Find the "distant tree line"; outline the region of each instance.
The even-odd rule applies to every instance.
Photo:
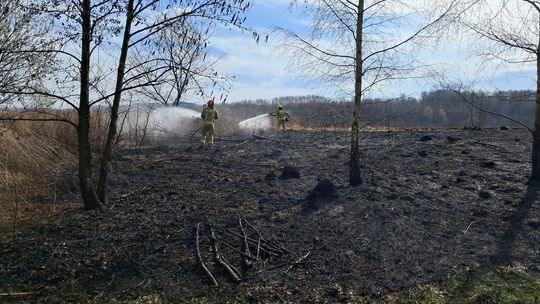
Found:
[[[506,118],[486,113],[479,109],[483,109],[510,117],[530,126],[534,125],[535,91],[500,91],[493,93],[478,91],[459,92],[448,89],[441,89],[422,93],[419,98],[403,96],[394,99],[374,98],[366,98],[363,107],[362,117],[363,125],[382,127],[417,128],[435,127],[444,128],[453,128],[474,127],[481,128],[502,126],[519,127],[519,125],[510,121]],[[334,127],[345,128],[349,127],[353,106],[353,101],[333,100],[319,96],[288,96],[269,99],[243,100],[239,102],[223,106],[229,113],[233,113],[239,121],[244,119],[273,111],[278,104],[282,104],[292,113],[295,122],[303,126],[323,128]]]

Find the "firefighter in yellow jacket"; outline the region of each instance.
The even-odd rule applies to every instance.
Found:
[[[277,107],[277,111],[273,113],[270,113],[271,116],[276,116],[277,120],[277,130],[280,131],[287,132],[285,124],[291,116],[283,107],[282,105],[278,105]]]
[[[216,121],[218,118],[218,112],[214,108],[214,100],[210,99],[207,103],[207,106],[204,107],[202,112],[201,117],[203,121],[202,134],[200,141],[200,144],[203,145],[207,142],[206,139],[208,135],[208,144],[212,146],[214,143],[215,119]]]

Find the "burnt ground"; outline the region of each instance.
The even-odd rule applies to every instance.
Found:
[[[31,292],[20,296],[0,296],[0,302],[99,303],[113,299],[152,299],[160,302],[250,302],[336,302],[357,296],[375,300],[386,294],[433,282],[475,266],[516,264],[534,275],[540,274],[540,186],[527,184],[530,164],[530,134],[523,130],[487,130],[481,131],[434,130],[362,134],[362,186],[354,188],[347,186],[347,155],[349,138],[346,133],[291,132],[286,135],[269,134],[266,138],[231,138],[221,141],[215,150],[199,149],[192,143],[120,151],[110,186],[111,197],[107,212],[101,213],[67,209],[46,223],[21,226],[3,232],[0,239],[0,292]],[[220,245],[220,251],[238,268],[244,281],[236,285],[227,273],[215,263],[210,248],[210,228],[215,226],[216,238],[243,252],[243,240],[222,229],[240,234],[239,218],[243,218],[245,232],[256,242],[249,246],[254,257],[259,237],[253,226],[278,254],[270,255],[262,251],[251,269],[242,267],[241,255],[226,245]],[[221,286],[215,288],[198,262],[195,239],[197,223],[201,223],[201,255]],[[282,169],[290,165],[288,178],[282,178]],[[298,264],[289,264],[308,253],[307,257]]]

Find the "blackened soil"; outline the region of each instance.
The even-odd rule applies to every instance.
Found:
[[[199,149],[192,143],[120,151],[110,186],[110,204],[106,212],[65,211],[49,223],[11,230],[0,238],[0,292],[32,292],[26,297],[2,297],[0,301],[62,303],[99,303],[108,299],[152,298],[164,302],[193,302],[196,298],[219,303],[229,301],[262,302],[335,302],[354,295],[372,298],[439,280],[480,264],[519,264],[534,275],[540,271],[540,206],[537,185],[527,185],[530,163],[530,134],[522,130],[485,130],[481,131],[450,131],[375,133],[362,133],[362,186],[354,188],[347,186],[348,136],[344,133],[291,133],[252,138],[246,137],[221,141],[215,150]],[[252,268],[244,268],[239,253],[221,244],[221,251],[241,273],[243,280],[239,286],[214,262],[210,246],[210,226],[215,225],[240,234],[239,217],[247,220],[264,237],[291,251],[280,256],[267,256],[262,252]],[[201,222],[201,255],[221,286],[214,289],[197,259],[194,229]],[[242,240],[221,230],[215,230],[219,239],[242,251]],[[300,178],[277,179],[287,165],[297,169]],[[286,262],[295,261],[309,253],[299,265],[273,268]],[[258,239],[256,232],[244,222],[245,229],[250,238]],[[325,177],[333,184],[315,188]],[[259,246],[250,245],[253,256]],[[308,208],[315,199],[317,208]]]

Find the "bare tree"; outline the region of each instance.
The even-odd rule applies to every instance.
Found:
[[[30,85],[37,85],[42,84],[42,80],[51,72],[52,62],[54,58],[53,54],[35,52],[37,50],[45,50],[49,47],[49,43],[45,40],[40,38],[50,30],[50,26],[46,23],[42,23],[39,19],[21,9],[20,0],[0,2],[0,88],[4,91],[15,91]],[[0,93],[0,103],[14,101],[13,94],[5,94]],[[21,45],[25,48],[21,50]]]
[[[106,202],[106,195],[107,181],[114,143],[117,135],[118,114],[122,93],[125,89],[130,87],[129,82],[143,80],[143,85],[135,85],[136,88],[149,85],[140,74],[132,78],[126,77],[126,63],[129,50],[139,46],[162,33],[166,29],[176,24],[185,24],[189,18],[200,18],[210,23],[218,22],[235,26],[240,26],[243,20],[238,16],[249,8],[250,3],[243,0],[230,0],[226,1],[208,0],[189,1],[163,0],[146,1],[140,0],[128,0],[125,10],[125,23],[122,43],[118,65],[115,88],[112,101],[110,123],[107,137],[101,160],[101,167],[97,191],[101,201]],[[172,65],[168,64],[155,69],[165,71],[169,71]],[[150,12],[154,12],[154,18],[144,18]],[[156,13],[156,8],[161,10]],[[154,61],[151,58],[148,62]],[[167,9],[160,8],[167,7]]]
[[[162,65],[169,65],[170,69],[167,74],[161,77],[162,81],[141,89],[140,94],[146,96],[149,100],[158,102],[165,105],[179,106],[186,96],[202,95],[213,96],[213,88],[217,87],[223,91],[227,91],[230,84],[230,78],[219,74],[214,68],[219,59],[208,54],[207,49],[210,44],[209,39],[212,33],[201,24],[187,22],[179,26],[172,26],[161,33],[152,45],[154,50],[163,54],[163,59],[154,62],[154,67]],[[141,54],[134,59],[143,62],[145,54]],[[149,79],[155,78],[156,71],[147,75]]]
[[[520,65],[526,68],[536,68],[536,104],[534,128],[533,133],[532,165],[531,180],[540,181],[540,49],[540,1],[534,0],[472,0],[473,7],[459,19],[461,23],[471,36],[474,41],[481,49],[481,55],[490,62],[506,65]]]
[[[326,0],[316,0],[305,4],[306,14],[311,16],[313,20],[311,33],[306,37],[281,28],[276,29],[285,36],[281,45],[291,56],[302,74],[311,77],[323,78],[330,81],[345,92],[354,92],[354,103],[351,128],[351,144],[349,170],[349,184],[356,187],[362,183],[359,162],[359,125],[362,100],[365,93],[376,88],[383,82],[416,77],[420,76],[418,72],[421,64],[414,59],[412,48],[429,38],[436,36],[437,24],[449,17],[456,7],[454,0],[446,6],[438,6],[435,2],[421,1],[377,0],[370,1],[362,0],[353,1],[347,0],[332,1]]]
[[[486,99],[482,97],[478,98],[475,93],[471,94],[470,93],[471,103],[477,105],[477,107],[471,106],[470,109],[470,115],[471,127],[474,129],[482,129],[485,127],[486,123],[487,116],[487,112],[482,110],[482,109],[486,107]]]
[[[37,96],[45,96],[54,100],[57,107],[69,107],[77,113],[77,119],[73,120],[63,117],[48,117],[48,119],[67,122],[76,128],[78,137],[79,173],[82,196],[86,209],[100,209],[106,200],[106,186],[113,146],[116,140],[119,109],[123,92],[132,91],[161,81],[161,76],[171,69],[169,64],[152,68],[141,68],[152,64],[160,54],[154,54],[143,62],[134,62],[130,67],[128,61],[129,51],[135,49],[140,53],[145,52],[145,44],[158,36],[165,29],[174,25],[184,24],[188,19],[197,19],[210,27],[215,23],[234,25],[240,25],[243,19],[240,15],[251,6],[249,2],[240,0],[219,1],[215,0],[117,0],[105,1],[83,0],[70,1],[54,0],[25,0],[21,5],[27,12],[49,19],[55,29],[43,38],[56,42],[54,49],[32,50],[32,53],[43,53],[55,55],[58,59],[58,72],[54,74],[45,86],[27,86],[22,89],[0,88],[1,94],[14,94],[21,98]],[[98,191],[94,188],[91,161],[90,131],[92,107],[104,104],[110,105],[110,115],[107,138],[103,147]],[[148,79],[145,75],[161,70],[154,79]],[[29,53],[29,51],[19,48],[14,53]],[[122,41],[120,46],[116,45],[117,37]]]
[[[497,94],[489,95],[482,91],[478,92],[473,90],[471,87],[467,87],[462,84],[456,84],[452,85],[447,85],[443,86],[445,91],[457,96],[458,100],[470,106],[470,120],[472,128],[477,129],[481,129],[485,126],[488,114],[497,117],[501,118],[506,121],[511,122],[527,130],[534,134],[534,130],[518,118],[503,114],[501,111],[489,110],[487,106],[489,102],[502,101],[506,103],[511,101],[505,100],[507,96],[506,96],[500,92]],[[521,96],[515,96],[518,98],[526,97],[530,94],[526,93]]]

